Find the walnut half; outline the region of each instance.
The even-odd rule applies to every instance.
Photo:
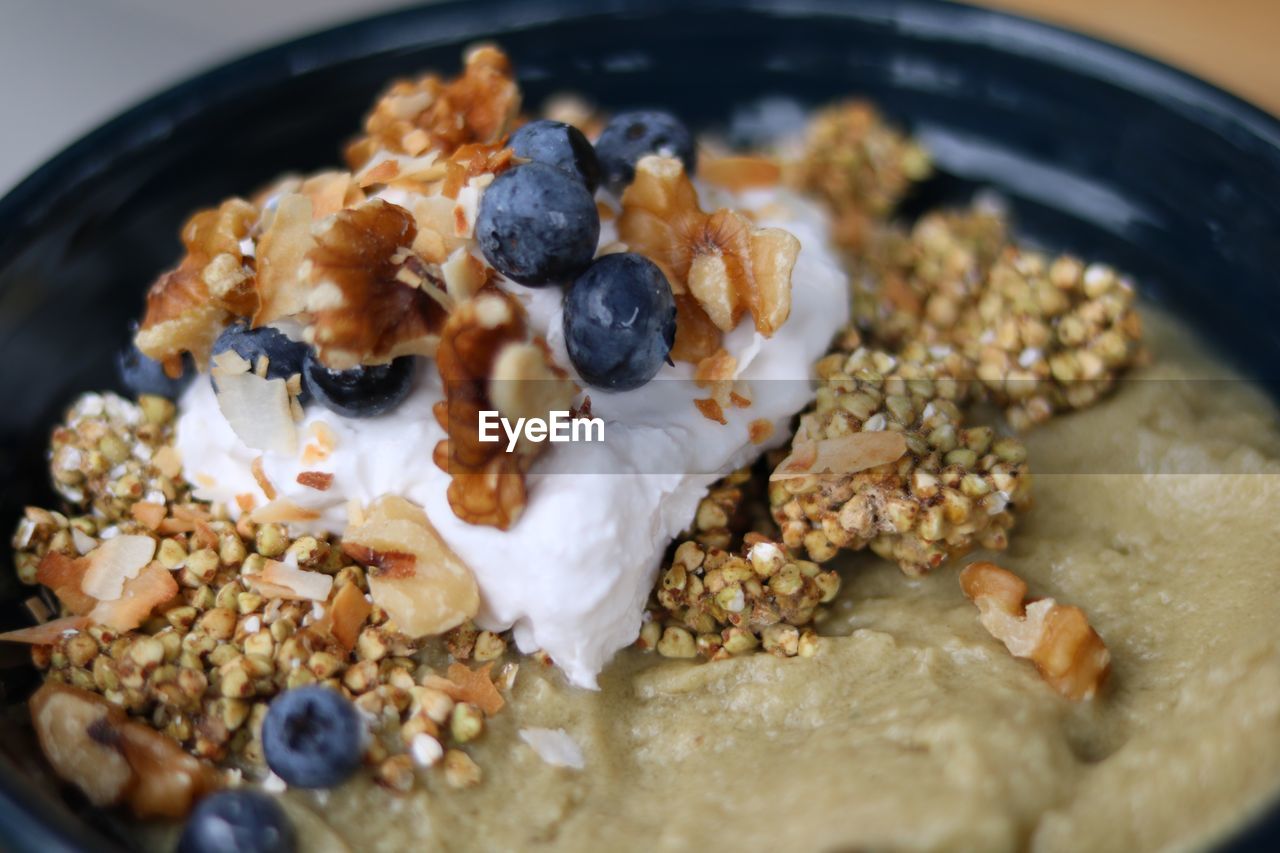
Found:
[[[791,274],[800,249],[799,241],[790,233],[778,228],[758,228],[742,214],[725,209],[706,214],[700,209],[696,191],[678,159],[648,155],[637,164],[635,179],[622,195],[622,211],[618,223],[619,237],[632,249],[650,258],[663,269],[677,297],[691,295],[714,326],[723,332],[733,329],[744,314],[750,314],[759,333],[770,337],[788,318],[791,304]]]
[[[1027,584],[1016,575],[990,562],[974,562],[960,572],[960,583],[965,595],[977,605],[982,625],[1015,656],[1031,660],[1048,683],[1063,696],[1074,701],[1093,699],[1110,672],[1110,655],[1100,636],[1094,631],[1080,608],[1058,604],[1051,597],[1026,602]]]
[[[470,523],[508,529],[518,518],[526,504],[525,470],[542,445],[526,443],[507,453],[505,443],[480,441],[479,419],[481,410],[499,410],[518,416],[553,406],[567,409],[572,397],[563,373],[552,364],[548,353],[537,341],[530,342],[524,312],[513,297],[495,290],[486,290],[457,306],[445,323],[436,357],[437,367],[443,383],[445,399],[435,407],[436,418],[449,436],[435,447],[435,463],[452,477],[447,496],[456,516]]]
[[[140,818],[181,818],[198,799],[220,786],[220,776],[213,767],[185,753],[176,741],[141,723],[130,721],[124,711],[93,693],[56,682],[48,682],[32,696],[29,705],[32,720],[42,751],[59,777],[77,786],[95,806],[127,805]]]

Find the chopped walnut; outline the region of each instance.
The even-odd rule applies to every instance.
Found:
[[[446,322],[435,360],[444,386],[445,400],[435,406],[437,419],[449,437],[438,444],[435,451],[436,464],[451,475],[448,497],[455,514],[466,522],[506,529],[516,521],[526,504],[524,469],[542,445],[526,443],[509,454],[502,442],[480,442],[479,412],[496,408],[490,395],[496,390],[502,403],[515,411],[563,402],[566,410],[572,398],[562,372],[552,364],[546,348],[533,344],[543,358],[540,366],[533,350],[522,348],[528,343],[526,321],[522,309],[512,296],[489,290],[459,305]],[[503,377],[532,377],[491,383],[502,356]]]
[[[240,245],[257,221],[259,213],[255,205],[233,197],[216,208],[204,210],[194,215],[183,227],[182,234],[185,255],[176,268],[163,274],[149,289],[144,319],[134,341],[144,354],[164,363],[173,376],[179,374],[182,352],[190,352],[199,361],[206,360],[213,342],[233,316],[252,316],[258,305],[252,261],[243,256]]]
[[[690,294],[717,330],[731,331],[744,314],[750,314],[758,331],[769,337],[788,319],[791,296],[791,274],[800,246],[794,236],[778,228],[758,228],[740,214],[724,209],[708,214],[700,209],[696,192],[678,159],[648,155],[637,164],[635,179],[622,195],[622,213],[617,224],[620,238],[632,249],[654,260],[663,270],[677,296]]]
[[[473,617],[479,606],[478,588],[473,573],[443,541],[423,511],[402,498],[384,497],[370,507],[362,523],[348,527],[344,534],[344,552],[368,567],[368,585],[373,602],[388,613],[398,630],[413,638],[441,634]]]
[[[415,260],[411,248],[417,230],[412,216],[402,208],[378,199],[358,207],[338,212],[316,234],[316,245],[305,256],[310,264],[310,286],[305,305],[315,321],[307,330],[323,363],[335,369],[348,369],[363,363],[385,361],[407,354],[432,355],[446,316],[445,306],[427,290],[403,282],[399,272]]]
[[[1064,697],[1076,701],[1092,699],[1108,677],[1110,670],[1110,654],[1101,638],[1091,627],[1081,608],[1058,604],[1051,598],[1027,600],[1027,584],[1015,574],[990,562],[975,562],[964,568],[959,577],[962,590],[978,607],[982,624],[992,636],[1001,641],[1014,656],[1031,660],[1045,680]]]
[[[520,108],[520,91],[514,80],[510,62],[502,51],[492,45],[483,45],[470,50],[465,57],[462,75],[448,83],[433,73],[414,81],[402,80],[394,83],[375,105],[365,122],[365,134],[347,147],[346,158],[353,169],[359,169],[380,149],[416,156],[435,149],[448,154],[468,143],[490,144],[501,141],[511,128]]]
[[[127,804],[138,818],[182,818],[199,798],[220,786],[220,779],[213,767],[185,753],[175,741],[141,723],[129,721],[124,711],[91,692],[50,681],[33,695],[29,703],[33,724],[43,751],[58,776],[80,788],[95,806]]]

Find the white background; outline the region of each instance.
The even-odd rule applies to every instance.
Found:
[[[334,23],[404,5],[404,0],[0,0],[0,195],[61,148],[126,107],[184,77],[243,52]]]

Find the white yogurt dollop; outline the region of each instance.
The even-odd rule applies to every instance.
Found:
[[[442,392],[434,364],[424,359],[410,396],[390,414],[365,420],[344,418],[316,404],[307,407],[296,454],[263,453],[243,445],[222,416],[208,380],[197,380],[180,399],[176,443],[198,498],[225,503],[237,513],[236,495],[252,494],[259,506],[267,501],[249,468],[256,457],[279,496],[321,514],[309,529],[340,533],[346,524],[348,500],[368,503],[386,494],[400,495],[422,506],[443,538],[476,575],[483,603],[476,622],[493,631],[511,627],[521,651],[545,650],[577,686],[596,687],[596,676],[613,655],[638,637],[644,606],[666,547],[690,523],[709,484],[787,439],[790,418],[811,401],[811,367],[848,319],[847,280],[828,241],[826,217],[817,207],[785,191],[757,191],[733,198],[733,207],[759,210],[759,225],[784,227],[799,239],[802,247],[794,270],[791,317],[770,339],[756,333],[748,317],[725,338],[725,349],[737,359],[738,377],[754,402],[747,408],[725,407],[726,426],[705,418],[692,403],[709,392],[693,387],[691,365],[664,366],[656,379],[639,389],[614,395],[589,388],[593,415],[604,419],[605,443],[547,444],[528,475],[529,502],[519,521],[506,531],[463,523],[452,513],[445,493],[451,478],[431,461],[433,448],[445,435],[430,411]],[[532,329],[547,339],[559,364],[569,368],[561,327],[562,290],[512,287],[511,291],[526,305]],[[307,461],[307,447],[319,425],[329,428],[337,446],[323,461]],[[332,486],[323,492],[299,484],[296,477],[305,470],[333,473]],[[774,425],[770,440],[753,444],[747,426],[760,418]]]

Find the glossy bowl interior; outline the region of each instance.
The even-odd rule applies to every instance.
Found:
[[[250,56],[185,82],[124,114],[56,157],[0,202],[0,528],[13,523],[24,504],[51,500],[43,455],[49,426],[76,391],[115,386],[111,360],[150,280],[179,254],[178,228],[191,209],[252,190],[278,173],[332,165],[377,91],[392,77],[431,68],[454,69],[465,43],[495,38],[513,55],[531,107],[556,91],[578,90],[608,107],[665,105],[698,127],[725,126],[734,110],[771,95],[814,103],[855,93],[867,95],[926,140],[941,171],[908,202],[908,210],[967,200],[978,189],[995,188],[1009,200],[1022,237],[1110,262],[1137,275],[1146,295],[1174,307],[1273,392],[1280,390],[1280,309],[1280,122],[1204,83],[1121,49],[1019,18],[931,0],[468,0],[437,4],[348,25]],[[0,648],[0,702],[6,715],[0,758],[0,850],[107,849],[122,844],[109,819],[76,801],[60,799],[33,756],[19,705],[35,681],[20,652]],[[19,625],[24,591],[6,570],[0,573],[0,627]],[[1273,849],[1280,841],[1280,815],[1273,814],[1234,842],[1235,849]]]

